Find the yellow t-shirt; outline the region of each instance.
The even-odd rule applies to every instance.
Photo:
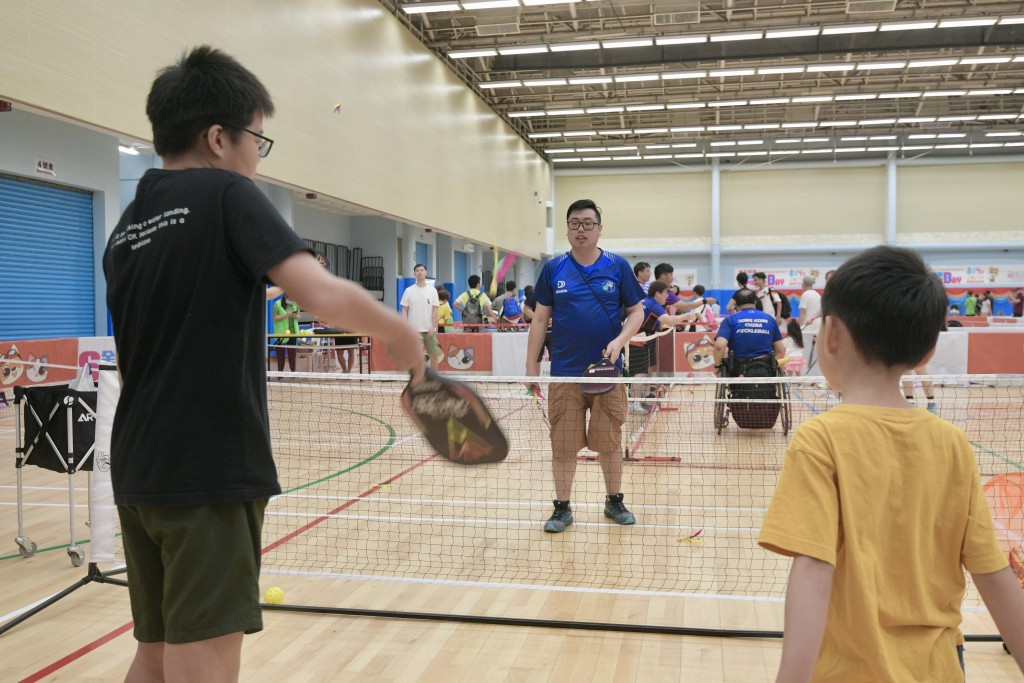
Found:
[[[454,320],[453,319],[452,309],[448,302],[442,302],[438,308],[438,321],[439,325],[453,324]]]
[[[759,538],[759,545],[784,555],[805,555],[836,566],[824,640],[814,671],[813,681],[903,682],[914,681],[964,681],[955,647],[963,641],[959,628],[965,584],[964,568],[973,573],[992,573],[1009,565],[997,542],[973,451],[964,432],[921,409],[904,410],[845,404],[803,423],[794,435]]]

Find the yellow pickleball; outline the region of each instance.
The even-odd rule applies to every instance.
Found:
[[[282,589],[278,587],[269,587],[264,594],[264,602],[267,604],[274,604],[272,605],[282,604],[284,600],[284,593]]]

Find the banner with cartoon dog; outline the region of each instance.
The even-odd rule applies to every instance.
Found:
[[[465,372],[471,374],[491,373],[493,368],[492,355],[492,333],[439,333],[438,338],[441,354],[438,370]],[[394,369],[381,344],[374,342],[371,346],[371,366],[374,371],[393,371]]]
[[[57,339],[26,340],[0,342],[0,390],[9,387],[42,384],[70,381],[76,376],[76,370],[67,368],[77,368],[78,338]]]
[[[714,335],[706,332],[677,332],[672,336],[675,347],[675,366],[674,371],[677,376],[692,376],[696,373],[708,373],[714,371],[714,358],[713,353]]]

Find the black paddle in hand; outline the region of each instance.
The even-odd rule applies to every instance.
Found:
[[[437,453],[450,460],[464,464],[479,464],[497,462],[506,459],[509,449],[508,440],[478,394],[468,386],[460,382],[444,377],[427,368],[422,379],[415,383],[411,381],[402,394],[403,407],[418,426],[424,436]]]
[[[589,366],[584,372],[582,377],[587,378],[617,378],[621,376],[620,369],[607,358],[602,358],[600,361]],[[579,383],[579,388],[582,393],[592,395],[600,395],[611,391],[615,383],[598,383]]]

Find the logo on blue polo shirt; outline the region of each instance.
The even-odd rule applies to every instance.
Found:
[[[615,282],[610,280],[606,280],[602,287],[603,291],[611,293],[614,292],[616,288]]]

